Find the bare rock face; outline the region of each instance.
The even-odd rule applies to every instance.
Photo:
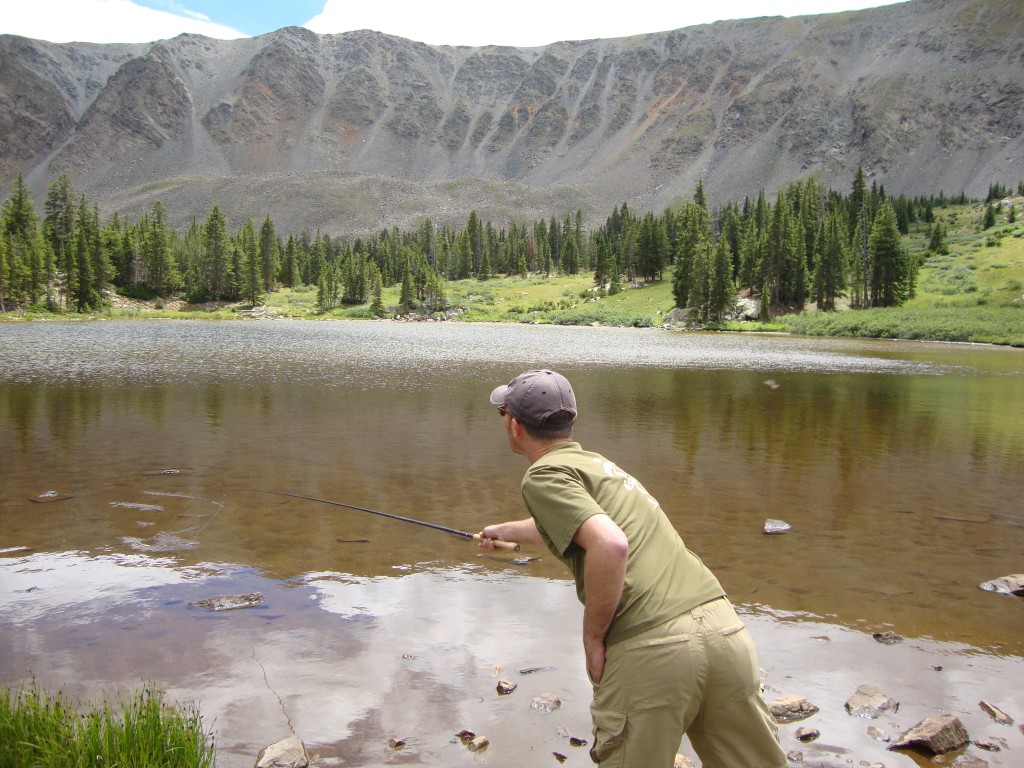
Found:
[[[846,190],[859,166],[893,194],[944,191],[983,195],[992,179],[1024,176],[1024,62],[1019,55],[1019,10],[1014,3],[985,0],[916,0],[852,13],[724,22],[619,39],[560,42],[539,48],[433,46],[369,31],[322,36],[294,26],[252,39],[221,41],[193,35],[138,45],[53,44],[0,34],[0,189],[7,190],[21,171],[40,200],[57,173],[69,172],[76,189],[133,218],[151,206],[155,184],[176,228],[217,204],[242,220],[272,213],[279,231],[316,230],[335,235],[361,234],[392,225],[411,230],[422,215],[442,224],[462,224],[470,208],[488,219],[539,218],[582,210],[589,221],[601,221],[625,199],[636,210],[657,210],[690,195],[701,178],[713,203],[741,199],[813,174],[826,184]]]
[[[970,738],[964,726],[956,716],[947,714],[937,717],[925,719],[906,732],[896,741],[887,748],[891,749],[924,748],[934,754],[943,754],[960,748],[969,742]]]

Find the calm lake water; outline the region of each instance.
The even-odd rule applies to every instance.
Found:
[[[974,739],[1003,740],[1002,752],[967,749],[993,766],[1021,766],[1024,734],[981,713],[981,698],[1024,721],[1024,599],[981,591],[979,583],[1024,569],[1024,352],[977,346],[545,326],[275,321],[98,321],[0,324],[0,681],[13,686],[31,679],[89,701],[154,682],[174,700],[197,703],[217,735],[221,766],[251,766],[259,748],[297,732],[323,765],[541,766],[591,764],[585,750],[572,747],[557,728],[590,740],[587,684],[579,636],[582,611],[561,566],[542,549],[489,556],[458,537],[354,511],[262,492],[275,491],[325,498],[465,530],[524,514],[518,490],[524,460],[510,453],[488,391],[527,367],[555,367],[573,380],[580,406],[577,439],[633,472],[660,501],[687,542],[716,572],[755,634],[770,697],[803,694],[822,709],[812,720],[780,727],[784,747],[818,760],[927,766],[925,758],[888,751],[865,732],[873,724],[896,736],[923,718],[946,710],[960,716]],[[848,717],[842,704],[865,682],[901,701],[899,713],[875,722]],[[188,604],[212,596],[256,591],[265,595],[261,608],[214,613]],[[487,736],[492,746],[476,755],[451,738],[465,728]],[[562,709],[547,715],[529,709],[531,698],[549,690],[562,698]],[[821,740],[802,745],[793,734],[800,724],[819,728]],[[906,638],[900,645],[879,645],[871,634],[891,630]],[[791,524],[785,536],[762,533],[767,518]],[[495,694],[502,677],[520,685],[510,697]]]

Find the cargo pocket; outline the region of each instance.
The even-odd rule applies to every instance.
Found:
[[[597,763],[602,763],[615,753],[623,744],[625,734],[627,719],[626,713],[609,709],[592,709],[592,717],[594,725],[594,742],[590,752],[591,759]],[[618,762],[611,760],[606,764],[612,768],[623,765],[622,761],[624,754],[620,751],[618,757]]]

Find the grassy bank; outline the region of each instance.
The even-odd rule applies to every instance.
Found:
[[[981,226],[985,213],[984,204],[964,205],[935,210],[937,222],[945,229],[948,254],[928,252],[929,234],[926,224],[916,223],[902,243],[920,264],[915,294],[903,307],[882,309],[848,310],[826,313],[810,309],[798,314],[782,314],[765,323],[731,323],[729,330],[767,330],[812,335],[871,337],[988,343],[1024,347],[1024,220],[1024,198],[1013,199],[1017,221],[1010,221],[1009,208],[1004,207],[997,214],[995,226],[985,230]]]
[[[6,768],[85,768],[93,766],[115,766],[125,768],[213,768],[215,756],[212,737],[205,732],[198,711],[164,704],[160,693],[150,687],[121,702],[116,710],[108,701],[99,706],[79,707],[65,700],[61,694],[51,695],[33,686],[14,690],[0,685],[0,764]]]
[[[946,253],[929,252],[930,229],[922,222],[915,223],[902,242],[920,265],[915,295],[900,308],[819,312],[813,306],[797,314],[779,314],[766,323],[730,322],[723,327],[735,331],[773,331],[799,334],[980,342],[1024,347],[1024,221],[1011,220],[1009,206],[998,211],[995,226],[982,230],[986,206],[977,204],[935,209],[937,221],[946,233]],[[622,292],[609,296],[595,291],[590,274],[585,275],[450,281],[445,286],[448,309],[434,317],[467,322],[507,322],[658,327],[674,303],[669,278],[652,284],[627,284]],[[236,319],[262,317],[317,319],[352,319],[373,317],[368,305],[342,306],[321,314],[318,309],[316,288],[302,286],[265,295],[265,305],[254,310],[241,304],[186,305],[183,301],[143,302],[122,299],[97,317]],[[399,287],[385,289],[382,302],[392,318],[399,314]],[[57,317],[42,310],[33,310],[23,319],[40,319]],[[1012,205],[1024,218],[1024,198],[1015,198]]]

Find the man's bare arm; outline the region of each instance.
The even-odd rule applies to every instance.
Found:
[[[588,672],[595,683],[599,683],[603,675],[605,663],[605,639],[622,596],[628,552],[628,540],[620,528],[606,514],[597,514],[588,518],[579,528],[573,539],[576,544],[585,550],[584,571],[585,599],[583,637]]]
[[[521,520],[510,521],[485,527],[479,534],[484,537],[479,543],[480,547],[493,549],[493,540],[512,541],[522,544],[533,544],[538,545],[544,543],[537,529],[535,522],[532,517]]]

